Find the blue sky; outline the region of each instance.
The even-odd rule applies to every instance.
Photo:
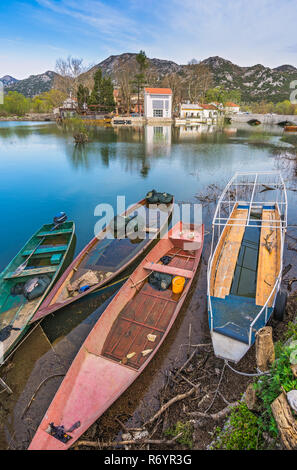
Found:
[[[0,5],[0,77],[6,74],[12,75],[19,79],[48,70],[54,70],[56,59],[70,55],[84,59],[85,65],[96,64],[110,55],[126,52],[137,52],[142,48],[148,56],[172,60],[183,65],[193,58],[202,60],[210,56],[218,55],[242,66],[246,66],[261,63],[266,66],[273,67],[287,63],[297,66],[297,47],[296,24],[297,0],[22,0],[1,0]]]

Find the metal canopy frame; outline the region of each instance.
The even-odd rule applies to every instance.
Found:
[[[280,288],[283,265],[283,261],[284,239],[287,226],[287,195],[284,181],[280,172],[270,171],[268,172],[236,172],[226,186],[218,200],[212,223],[212,236],[210,257],[208,262],[207,281],[207,286],[208,306],[210,317],[210,330],[213,331],[213,316],[210,292],[210,275],[214,258],[215,246],[219,243],[224,227],[229,225],[236,226],[241,226],[257,228],[258,226],[251,222],[251,214],[253,210],[261,209],[264,206],[276,205],[280,213],[280,220],[272,221],[268,223],[261,218],[257,219],[261,223],[261,227],[271,228],[280,227],[281,239],[281,257],[279,273],[272,290],[266,302],[250,325],[249,334],[249,347],[251,344],[253,327],[261,315],[265,315],[265,325],[268,318],[268,304],[274,295],[273,308],[275,301],[275,294]],[[248,207],[248,215],[246,219],[235,219],[230,217],[236,205],[242,205]],[[263,191],[263,200],[259,195],[255,198],[258,188],[267,186],[274,189],[275,193],[275,199],[265,200],[266,192]],[[246,198],[242,197],[244,192],[250,191],[250,197]],[[224,215],[220,215],[223,211]]]

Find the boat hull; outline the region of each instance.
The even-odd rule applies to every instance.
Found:
[[[200,260],[203,243],[204,227],[199,226],[200,242],[193,250],[185,252],[180,248],[175,249],[171,238],[162,239],[149,253],[116,295],[96,324],[77,355],[43,419],[30,445],[29,450],[66,450],[85,432],[87,428],[105,412],[122,394],[142,372],[157,352],[171,328],[189,291]],[[148,272],[166,272],[166,267],[157,262],[169,253],[172,257],[174,266],[168,266],[167,272],[172,272],[176,268],[179,274],[183,271],[187,279],[183,292],[177,296],[169,289],[163,291],[153,290],[147,281]],[[66,444],[47,432],[51,421],[56,426],[63,426],[66,431],[72,428],[74,423],[79,423],[79,427],[68,433],[71,438]],[[122,333],[124,323],[126,330],[126,334]],[[182,269],[186,262],[188,269]],[[132,317],[127,318],[130,311]],[[174,228],[169,233],[173,234]]]
[[[28,330],[30,321],[37,311],[43,300],[47,296],[57,279],[65,267],[68,259],[69,254],[74,242],[74,236],[75,226],[73,222],[66,222],[53,231],[54,224],[43,225],[30,239],[0,275],[0,346],[2,358],[5,360],[14,349]],[[23,294],[11,294],[12,290],[19,284],[23,284],[28,281],[43,275],[49,276],[50,282],[43,294],[36,298],[28,301]],[[33,254],[26,269],[18,274],[15,271],[28,257],[41,241],[40,247]],[[12,328],[7,336],[5,328]]]
[[[32,317],[31,323],[37,321],[51,313],[53,313],[66,306],[71,304],[77,300],[82,298],[97,290],[98,290],[107,285],[118,276],[142,254],[153,242],[167,225],[173,210],[174,203],[172,203],[167,206],[168,210],[168,217],[163,222],[162,226],[158,228],[158,231],[153,234],[148,235],[147,238],[136,253],[129,257],[130,258],[119,267],[106,278],[92,286],[84,292],[78,293],[73,297],[68,297],[61,300],[59,298],[66,289],[67,284],[73,279],[82,263],[86,263],[87,258],[90,252],[98,246],[100,247],[100,243],[104,238],[106,232],[105,229],[103,230],[87,244],[85,248],[80,252],[67,269],[56,284],[54,288],[46,298],[33,318]],[[137,209],[137,207],[145,205],[145,200],[141,200],[133,206],[127,211],[122,214],[127,216]]]

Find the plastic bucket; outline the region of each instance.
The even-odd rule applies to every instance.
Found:
[[[185,283],[185,278],[184,278],[180,276],[177,276],[173,278],[172,283],[172,289],[173,293],[178,294],[180,294],[183,290]]]

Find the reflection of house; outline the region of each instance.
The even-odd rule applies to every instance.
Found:
[[[171,125],[162,126],[156,125],[155,126],[151,125],[147,125],[145,128],[145,142],[146,150],[147,154],[157,154],[159,153],[163,155],[170,153],[171,141]]]
[[[171,119],[172,115],[172,90],[168,88],[145,88],[144,93],[144,110],[146,118],[161,119]]]
[[[228,113],[234,114],[239,112],[240,108],[240,106],[232,102],[226,102],[225,105],[225,112]]]
[[[192,125],[180,125],[179,128],[179,134],[178,134],[180,139],[187,139],[187,138],[191,139],[199,137],[203,134],[208,134],[213,133],[216,128],[214,125],[204,124],[196,124]]]

